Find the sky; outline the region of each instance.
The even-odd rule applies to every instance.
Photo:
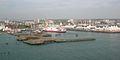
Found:
[[[120,0],[0,0],[0,18],[17,19],[27,19],[42,18],[46,18],[59,19],[72,18],[76,19],[83,18],[120,18]]]

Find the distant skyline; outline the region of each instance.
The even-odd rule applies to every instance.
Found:
[[[120,18],[120,0],[0,0],[0,19],[6,19],[4,18],[13,19],[34,19],[39,18],[43,19],[41,18],[56,19],[60,19],[73,18],[78,19],[82,18],[80,19],[89,18]]]

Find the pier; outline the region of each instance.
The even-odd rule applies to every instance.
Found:
[[[67,39],[55,38],[49,37],[35,36],[29,36],[31,35],[27,36],[29,35],[23,36],[24,35],[19,35],[19,37],[18,35],[16,39],[19,41],[24,41],[22,42],[30,45],[41,45],[51,43],[61,43],[70,42],[74,42],[87,41],[93,41],[97,39],[93,38],[79,38]]]

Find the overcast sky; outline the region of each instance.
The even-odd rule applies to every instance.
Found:
[[[120,0],[0,0],[0,18],[14,18],[18,19],[20,18],[24,19],[39,18],[64,18],[62,19],[67,18],[120,18]]]

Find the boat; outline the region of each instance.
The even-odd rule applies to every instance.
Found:
[[[43,29],[43,31],[48,32],[52,32],[61,33],[65,33],[66,31],[67,30],[61,27],[47,27]]]
[[[55,26],[54,21],[50,20],[46,20],[48,21],[45,21],[45,28],[44,26],[43,31],[48,32],[52,32],[61,33],[65,33],[66,31],[66,29],[58,25],[56,25]]]
[[[34,30],[33,33],[42,34],[43,31],[38,29],[39,30]]]
[[[119,27],[115,25],[106,25],[102,26],[97,26],[94,31],[101,32],[108,32],[111,33],[109,32],[114,33],[120,33],[120,27]]]

